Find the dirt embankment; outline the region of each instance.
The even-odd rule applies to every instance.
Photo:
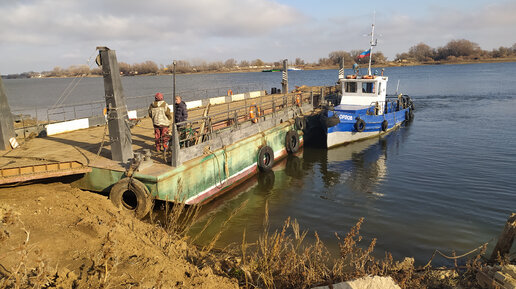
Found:
[[[210,268],[193,265],[198,249],[188,246],[185,241],[169,235],[161,228],[137,220],[133,217],[117,210],[105,196],[72,188],[69,184],[53,183],[51,184],[38,184],[0,189],[0,288],[9,287],[35,287],[46,286],[62,288],[128,288],[132,287],[147,288],[238,288],[237,280],[216,276]]]

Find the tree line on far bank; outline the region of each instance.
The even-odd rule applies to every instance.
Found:
[[[411,47],[407,52],[397,54],[393,61],[388,61],[381,51],[374,51],[371,61],[373,65],[390,65],[448,63],[483,61],[510,58],[516,58],[516,43],[509,47],[501,47],[489,51],[481,49],[479,45],[468,40],[462,39],[449,41],[444,47],[433,48],[423,42]],[[278,69],[282,67],[282,61],[270,62],[265,62],[260,59],[250,61],[244,60],[239,62],[232,58],[223,62],[219,61],[212,62],[200,61],[193,63],[183,60],[176,61],[176,73],[251,71],[263,69]],[[354,63],[361,64],[367,64],[370,58],[357,58],[363,50],[354,50],[350,51],[333,51],[325,58],[320,58],[314,63],[306,63],[302,58],[297,58],[289,64],[298,67],[317,69],[319,67],[334,67],[343,59],[346,66],[350,66]],[[8,78],[60,77],[88,76],[103,75],[98,67],[91,68],[87,65],[73,65],[66,69],[55,67],[52,71],[36,72],[26,72],[19,74],[12,74],[1,77]],[[173,72],[173,64],[159,65],[152,61],[147,61],[140,63],[131,64],[119,62],[120,74],[126,76],[156,74],[168,74]]]

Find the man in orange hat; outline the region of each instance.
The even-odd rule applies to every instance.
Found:
[[[167,150],[168,146],[169,137],[168,132],[168,128],[170,124],[172,119],[172,115],[170,109],[168,105],[163,99],[163,94],[159,92],[155,96],[155,101],[149,106],[148,113],[152,119],[154,128],[155,137],[155,141],[156,151]]]

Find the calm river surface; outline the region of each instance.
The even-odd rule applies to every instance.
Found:
[[[310,230],[309,237],[315,230],[330,249],[336,250],[335,233],[345,235],[361,216],[366,218],[361,232],[367,241],[374,237],[378,238],[376,251],[382,257],[385,250],[393,253],[394,257],[414,256],[419,264],[427,262],[435,249],[451,254],[452,250],[462,254],[498,236],[510,213],[516,210],[516,63],[449,65],[387,68],[385,74],[390,77],[388,93],[394,94],[399,79],[399,91],[412,96],[416,106],[415,121],[385,137],[331,149],[306,148],[296,157],[290,158],[275,167],[273,186],[263,186],[256,177],[211,204],[212,209],[207,215],[215,219],[204,240],[220,230],[220,226],[228,216],[247,199],[248,203],[228,224],[218,245],[241,241],[245,228],[248,242],[253,242],[262,230],[266,203],[269,208],[270,225],[272,229],[280,228],[287,217],[296,218],[303,228]],[[273,87],[280,87],[281,73],[233,73],[229,74],[181,75],[177,77],[177,91],[197,90],[197,92],[182,92],[186,100],[198,99],[203,90],[214,87],[225,87],[248,86],[269,90]],[[23,80],[4,80],[10,104],[15,109],[50,106],[54,104],[72,79],[27,79]],[[122,79],[126,96],[153,95],[156,91],[171,92],[173,79],[169,76],[129,77]],[[103,99],[103,81],[99,78],[88,78],[82,80],[64,103],[80,103]],[[333,85],[337,77],[337,70],[295,71],[289,73],[290,85]],[[446,263],[444,259],[435,259],[433,264]]]

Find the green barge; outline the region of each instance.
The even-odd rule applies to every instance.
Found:
[[[135,122],[129,118],[115,52],[105,47],[98,47],[97,64],[102,68],[106,103],[105,116],[91,125],[92,120],[84,119],[58,124],[50,124],[46,127],[47,137],[33,139],[22,148],[10,150],[0,160],[0,184],[70,175],[77,175],[73,183],[77,188],[98,192],[108,193],[111,200],[117,207],[134,212],[136,217],[142,218],[148,214],[155,200],[179,202],[191,205],[208,202],[258,173],[270,171],[278,160],[298,151],[304,142],[303,131],[306,125],[306,117],[314,112],[314,99],[320,99],[321,95],[314,91],[268,94],[264,91],[251,92],[234,95],[228,91],[227,96],[188,102],[189,120],[179,123],[172,123],[170,128],[172,132],[168,150],[162,154],[151,153],[152,125],[149,119],[137,120],[142,123],[134,127]],[[288,92],[288,73],[285,59],[282,77],[282,92]],[[57,161],[61,166],[48,166]],[[74,124],[81,130],[73,131]],[[109,141],[103,142],[108,135]],[[5,115],[11,115],[7,109]],[[6,98],[2,91],[2,98]]]

